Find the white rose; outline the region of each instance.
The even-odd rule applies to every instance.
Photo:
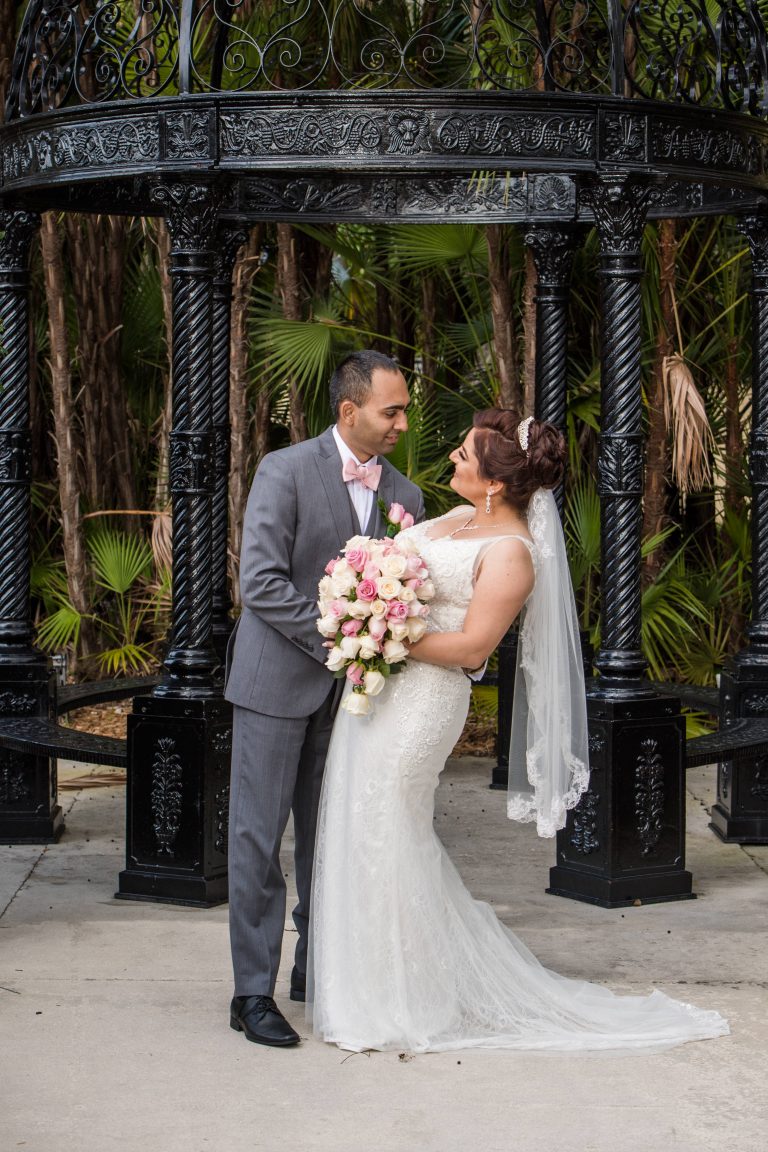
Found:
[[[416,592],[412,589],[404,586],[401,590],[399,598],[403,603],[412,603],[416,598]]]
[[[322,635],[328,638],[334,638],[339,630],[339,621],[335,616],[327,615],[317,621],[317,629]]]
[[[390,600],[398,597],[402,587],[401,581],[393,577],[382,577],[376,580],[377,591],[381,599]]]
[[[383,577],[393,577],[398,578],[404,575],[406,569],[407,563],[406,557],[397,553],[392,553],[382,558],[380,566]]]
[[[392,621],[389,625],[389,632],[392,639],[396,641],[402,641],[409,637],[409,630],[407,624],[403,622]]]
[[[426,623],[422,618],[414,617],[408,620],[407,624],[408,640],[414,643],[420,640],[426,632]]]
[[[398,534],[397,545],[398,549],[408,555],[418,554],[418,547],[411,537],[400,534]]]
[[[435,594],[435,588],[433,582],[429,579],[424,581],[417,591],[418,598],[424,602],[433,598]]]
[[[380,650],[380,645],[374,638],[369,635],[364,635],[361,640],[361,645],[358,654],[359,660],[368,660],[379,654]]]
[[[339,647],[335,646],[330,652],[325,662],[325,666],[332,672],[340,671],[347,663],[347,659]]]
[[[403,660],[408,656],[408,652],[405,646],[398,640],[391,639],[384,642],[382,650],[384,659],[387,664],[397,663]]]
[[[347,610],[348,615],[354,619],[362,620],[371,615],[372,607],[371,603],[364,601],[358,600],[349,602]]]
[[[346,595],[357,584],[357,574],[345,560],[335,566],[333,574],[331,576],[331,590],[333,595],[338,598]]]
[[[339,646],[341,652],[345,659],[354,660],[359,652],[362,642],[357,636],[344,636]]]
[[[330,575],[324,575],[321,579],[318,586],[318,591],[321,598],[330,599],[334,599],[332,591],[331,580]]]
[[[370,602],[371,614],[374,618],[381,618],[385,616],[388,609],[387,603],[382,600],[378,599]]]
[[[385,685],[386,679],[379,671],[371,670],[366,673],[364,678],[365,684],[365,691],[368,696],[374,696],[379,694]]]
[[[366,549],[370,541],[370,537],[362,535],[357,535],[347,540],[343,550],[345,552],[360,549]]]
[[[369,713],[371,709],[371,704],[367,694],[352,691],[344,699],[341,706],[352,715],[365,715]]]

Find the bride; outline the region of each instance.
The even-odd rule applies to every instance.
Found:
[[[462,730],[469,705],[472,671],[479,669],[523,609],[510,762],[509,816],[537,822],[539,834],[553,836],[587,785],[586,718],[576,619],[559,520],[551,490],[563,478],[564,439],[554,426],[500,410],[477,413],[472,430],[450,458],[456,468],[450,485],[467,503],[444,516],[406,530],[425,560],[436,589],[426,636],[412,646],[405,670],[390,681],[367,717],[338,712],[325,771],[314,867],[307,1013],[317,1037],[347,1049],[435,1051],[472,1047],[566,1050],[619,1048],[656,1049],[729,1032],[723,1017],[671,999],[656,990],[646,997],[619,997],[603,987],[563,977],[543,967],[488,906],[470,896],[433,829],[434,794],[442,768]]]

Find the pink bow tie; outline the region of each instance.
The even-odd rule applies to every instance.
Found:
[[[382,469],[382,465],[374,464],[370,465],[358,464],[349,457],[344,464],[342,475],[345,482],[357,480],[366,487],[375,491],[379,486]]]

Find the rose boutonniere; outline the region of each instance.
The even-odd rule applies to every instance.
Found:
[[[393,501],[388,510],[383,500],[379,498],[377,501],[378,507],[387,526],[386,535],[390,539],[395,537],[402,530],[414,525],[414,517],[399,503]]]

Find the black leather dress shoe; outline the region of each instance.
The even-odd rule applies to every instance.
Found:
[[[306,975],[302,973],[294,966],[292,970],[290,981],[290,998],[292,1001],[305,1002],[306,996]]]
[[[272,997],[259,995],[233,998],[230,1010],[230,1025],[232,1029],[244,1032],[247,1040],[264,1045],[284,1047],[296,1045],[300,1038],[279,1010]]]

